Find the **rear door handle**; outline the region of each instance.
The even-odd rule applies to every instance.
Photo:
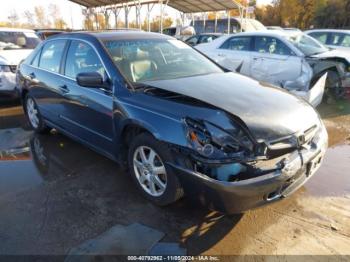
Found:
[[[226,55],[224,54],[218,54],[219,57],[226,57]]]
[[[60,88],[59,89],[64,93],[68,93],[69,91],[69,87],[68,89],[67,85],[62,85],[58,87]]]

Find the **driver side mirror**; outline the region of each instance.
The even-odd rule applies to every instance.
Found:
[[[100,87],[104,87],[104,83],[103,78],[99,73],[95,72],[82,72],[84,73],[79,73],[76,78],[77,84],[83,87],[89,87],[93,88]]]

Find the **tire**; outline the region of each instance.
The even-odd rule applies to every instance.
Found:
[[[169,150],[165,144],[157,140],[151,135],[147,133],[141,133],[134,138],[129,146],[128,155],[128,165],[129,173],[131,176],[137,187],[144,197],[159,206],[165,206],[175,202],[183,196],[183,190],[177,178],[172,169],[165,166],[166,161],[173,162],[172,157]],[[144,162],[141,156],[142,150],[144,153]],[[163,183],[164,189],[160,186],[159,181]],[[154,183],[154,178],[156,176],[157,183]],[[151,157],[151,150],[155,153]],[[153,183],[155,188],[151,187]],[[152,192],[152,188],[156,190]],[[140,163],[145,164],[140,166]],[[148,166],[147,165],[153,166],[153,168]],[[165,175],[161,173],[164,172],[165,170]]]
[[[336,71],[331,70],[331,71],[326,72],[328,73],[327,81],[326,82],[325,99],[326,103],[330,104],[334,102],[336,100],[342,97],[344,93],[343,91],[344,91],[342,86],[341,79],[339,75]]]
[[[44,134],[42,133],[47,133],[51,130],[50,129],[45,123],[40,113],[36,103],[33,97],[29,95],[26,95],[24,105],[24,109],[26,116],[27,119],[31,128],[37,133]]]

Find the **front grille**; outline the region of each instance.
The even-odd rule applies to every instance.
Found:
[[[9,66],[12,73],[16,73],[17,67],[16,65],[11,65]]]

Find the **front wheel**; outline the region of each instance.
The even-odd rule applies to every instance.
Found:
[[[128,161],[129,171],[136,185],[144,197],[156,204],[160,206],[164,206],[175,202],[183,196],[183,191],[176,176],[171,169],[166,167],[165,163],[168,161],[172,161],[171,153],[165,144],[157,140],[151,135],[146,133],[142,133],[133,139],[130,145],[128,155]]]
[[[31,127],[35,132],[40,133],[45,133],[49,131],[50,130],[46,125],[40,113],[34,98],[29,95],[27,95],[25,99],[24,107],[27,119],[29,120],[29,123]]]

